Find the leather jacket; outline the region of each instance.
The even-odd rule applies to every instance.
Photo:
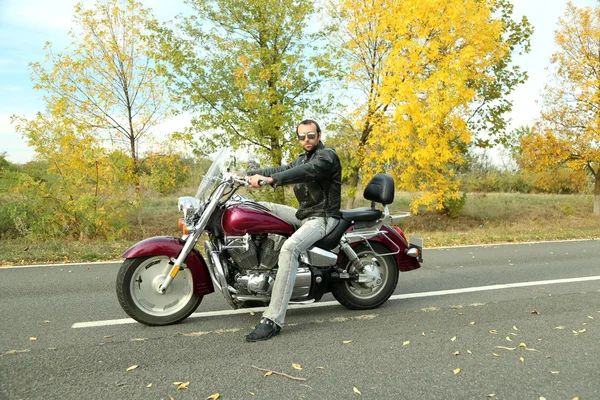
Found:
[[[276,186],[294,184],[294,191],[299,203],[299,207],[295,217],[301,220],[311,217],[327,217],[340,218],[342,169],[340,161],[334,149],[326,146],[320,141],[313,151],[303,153],[291,163],[283,166],[251,171],[247,171],[248,175],[258,174],[263,176],[272,177]]]

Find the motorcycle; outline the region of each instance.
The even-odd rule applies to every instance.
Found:
[[[223,149],[217,154],[213,163],[202,180],[195,197],[180,197],[177,208],[184,214],[179,223],[184,233],[181,238],[164,236],[148,238],[132,246],[122,255],[125,259],[118,272],[116,290],[121,307],[134,320],[147,325],[166,325],[181,322],[197,309],[205,295],[219,290],[233,309],[268,303],[277,271],[278,256],[283,242],[295,231],[291,225],[275,216],[259,203],[237,193],[239,188],[249,186],[247,179],[228,172],[228,149]],[[337,301],[347,308],[359,310],[375,308],[387,301],[396,288],[400,273],[417,269],[422,261],[423,244],[420,238],[412,237],[409,242],[400,228],[394,225],[411,214],[390,215],[388,207],[394,199],[394,181],[388,174],[376,174],[365,188],[364,196],[372,206],[341,211],[341,219],[332,232],[317,242],[301,256],[290,303],[312,303],[320,300],[325,293],[331,292]],[[204,256],[195,247],[205,232]],[[376,209],[376,203],[380,203],[384,210]]]

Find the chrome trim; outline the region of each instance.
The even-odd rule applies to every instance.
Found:
[[[379,231],[369,231],[363,232],[359,231],[355,231],[345,234],[343,237],[350,243],[361,241],[365,242],[373,252],[375,255],[380,256],[394,255],[400,253],[401,249],[395,242],[388,237],[387,232],[377,230]],[[391,243],[396,249],[396,251],[380,254],[375,251],[369,243],[368,239],[372,238],[379,235],[384,236],[390,244]]]
[[[338,257],[337,254],[331,252],[317,247],[311,247],[304,253],[300,255],[301,261],[307,264],[318,267],[324,267],[336,265]]]
[[[221,292],[226,300],[234,310],[239,307],[232,296],[225,275],[224,269],[220,259],[219,254],[214,248],[211,242],[207,240],[205,242],[205,246],[207,257],[207,264],[209,272],[214,284]]]
[[[248,252],[249,247],[249,243],[251,236],[247,233],[243,236],[229,236],[225,235],[224,240],[225,244],[220,245],[220,250],[229,249],[243,249]]]

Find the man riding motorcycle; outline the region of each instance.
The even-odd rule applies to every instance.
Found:
[[[278,271],[271,296],[271,300],[258,325],[245,339],[250,342],[266,340],[278,334],[284,323],[285,316],[297,273],[299,255],[333,230],[339,221],[341,201],[341,182],[342,170],[340,161],[334,149],[326,146],[321,141],[321,130],[316,121],[304,119],[296,128],[297,138],[305,151],[297,159],[288,165],[252,171],[248,171],[250,185],[255,188],[260,187],[261,183],[271,184],[275,187],[295,183],[294,191],[300,205],[297,210],[292,207],[270,203],[263,203],[273,214],[286,221],[296,228],[295,232],[286,240],[281,249],[278,262]]]

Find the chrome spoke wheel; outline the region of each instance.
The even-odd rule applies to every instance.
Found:
[[[382,256],[378,254],[389,254],[391,250],[377,242],[369,242],[369,245],[365,244],[358,244],[354,249],[359,259],[364,267],[363,271],[358,274],[358,279],[334,281],[332,284],[332,294],[341,304],[350,309],[369,309],[377,307],[384,303],[391,296],[395,289],[398,281],[399,274],[397,265],[394,256],[390,255]],[[351,273],[358,273],[356,269],[348,260],[342,268]]]
[[[371,251],[357,254],[365,268],[359,276],[359,281],[347,281],[348,288],[359,298],[368,299],[377,296],[383,289],[388,278],[386,260],[382,257],[376,257]],[[352,267],[350,272],[356,272]]]
[[[161,317],[173,315],[183,309],[190,301],[193,295],[193,282],[192,275],[189,269],[181,270],[170,285],[166,293],[162,294],[159,291],[159,287],[169,274],[172,266],[169,262],[169,258],[161,256],[149,258],[139,264],[133,273],[130,283],[130,293],[135,306],[145,313],[152,316]]]

